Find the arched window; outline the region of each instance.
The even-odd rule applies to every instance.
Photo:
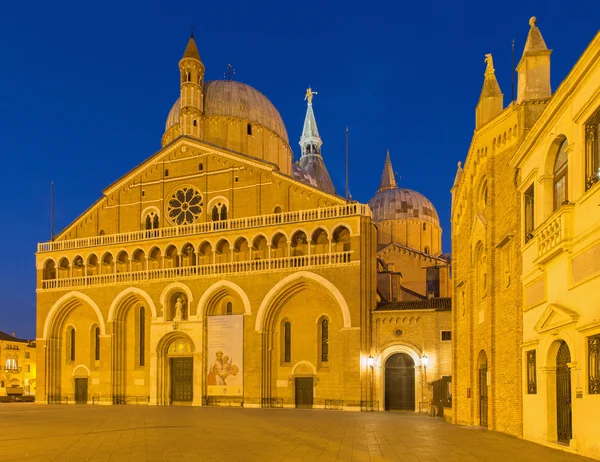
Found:
[[[247,135],[252,135],[252,126],[249,122],[247,125]]]
[[[219,219],[219,211],[216,205],[215,205],[212,210],[212,220],[214,221],[218,221]]]
[[[220,219],[223,220],[227,220],[227,209],[226,205],[223,205],[221,209],[220,215]]]
[[[76,334],[75,329],[71,326],[69,333],[69,361],[73,362],[75,361],[76,345]]]
[[[148,215],[146,216],[145,225],[145,229],[148,230],[152,229],[152,219],[150,215]]]
[[[429,247],[426,246],[424,249],[424,254],[429,255],[430,251],[429,252]]]
[[[193,126],[196,127],[197,125],[197,121],[195,118],[193,121]]]
[[[139,365],[144,367],[145,363],[145,309],[142,305],[139,312]]]
[[[165,177],[168,177],[169,175],[169,170],[167,169],[165,169],[164,174]]]
[[[8,370],[18,370],[18,363],[16,358],[8,357],[5,364],[5,369]]]
[[[226,309],[226,314],[228,315],[232,315],[232,302],[227,302]]]
[[[557,210],[564,202],[568,200],[568,194],[567,190],[568,184],[568,156],[566,150],[567,142],[566,138],[562,143],[557,154],[554,165],[554,210]]]
[[[190,82],[191,80],[191,73],[188,71],[186,71],[186,82]]]
[[[291,324],[289,321],[284,324],[284,362],[287,363],[291,362]]]
[[[99,327],[95,327],[95,345],[94,343],[95,350],[95,359],[97,362],[100,358],[100,331]]]
[[[226,203],[221,202],[217,202],[212,208],[212,220],[215,221],[222,221],[227,220],[228,216],[227,212],[228,212]]]
[[[324,318],[321,322],[321,362],[328,362],[329,353],[328,336],[328,320]]]
[[[199,163],[199,171],[203,171],[203,164],[201,163]]]

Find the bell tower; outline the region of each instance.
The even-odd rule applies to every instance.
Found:
[[[182,58],[179,63],[180,75],[180,120],[181,134],[201,139],[203,138],[203,89],[205,68],[201,60],[192,32],[191,36]]]

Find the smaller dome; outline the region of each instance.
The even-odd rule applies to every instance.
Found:
[[[419,220],[429,222],[439,226],[439,217],[433,205],[425,196],[418,192],[410,189],[394,187],[392,188],[380,190],[368,203],[373,213],[373,219],[377,222],[389,220]]]

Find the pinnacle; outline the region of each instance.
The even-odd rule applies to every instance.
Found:
[[[182,59],[188,58],[195,59],[199,61],[201,61],[199,53],[193,36],[193,31],[192,34],[190,38],[186,48]]]
[[[524,55],[543,51],[548,51],[548,49],[537,25],[537,21],[536,17],[532,17],[529,21],[530,28],[524,49]]]
[[[380,186],[378,191],[384,191],[382,190],[397,188],[397,184],[396,182],[390,157],[389,149],[388,148],[384,167],[381,179]]]

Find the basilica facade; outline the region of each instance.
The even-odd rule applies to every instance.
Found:
[[[505,108],[491,55],[487,55],[484,83],[476,109],[476,128],[464,166],[460,163],[453,188],[452,231],[454,266],[453,355],[454,421],[459,424],[484,426],[553,447],[600,459],[599,425],[600,397],[600,214],[599,209],[600,189],[600,33],[595,37],[553,94],[550,84],[550,51],[533,17],[518,68],[517,99]]]
[[[434,207],[421,193],[397,186],[388,153],[379,190],[367,205],[338,197],[325,164],[313,107],[314,91],[306,91],[307,111],[300,143],[301,157],[295,163],[286,128],[276,108],[261,92],[246,84],[230,80],[204,81],[205,69],[192,36],[179,63],[180,94],[168,114],[160,151],[105,189],[101,198],[51,241],[37,245],[37,402],[55,403],[182,405],[232,405],[248,407],[319,407],[350,410],[427,409],[434,397],[432,381],[449,380],[451,351],[450,285],[449,256],[441,253],[441,225]],[[448,392],[442,400],[449,405]]]

